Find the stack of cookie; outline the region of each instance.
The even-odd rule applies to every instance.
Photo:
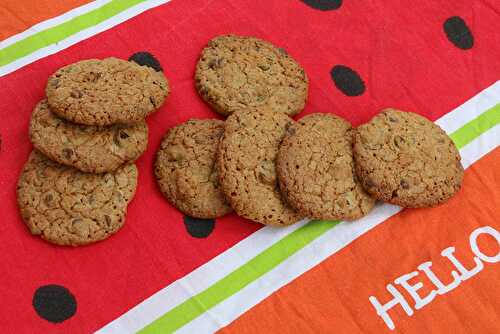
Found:
[[[333,115],[316,113],[303,117],[297,122],[290,118],[302,110],[307,99],[308,79],[303,69],[283,50],[269,43],[252,37],[221,36],[211,40],[202,53],[196,69],[195,82],[200,96],[217,112],[227,117],[225,122],[218,120],[191,120],[168,131],[157,154],[155,173],[161,191],[171,203],[186,214],[199,218],[216,218],[234,210],[239,216],[267,225],[283,226],[295,223],[306,217],[315,219],[342,220],[358,219],[370,212],[378,200],[409,207],[433,206],[444,202],[460,189],[463,173],[459,153],[450,138],[437,125],[418,115],[391,109],[385,110],[368,123],[355,130],[349,122]]]
[[[216,218],[228,213],[234,208],[239,215],[264,223],[280,222],[283,218],[289,223],[296,222],[300,216],[291,209],[284,206],[278,194],[274,168],[274,158],[282,133],[282,127],[292,121],[288,116],[297,115],[304,107],[308,93],[308,79],[302,67],[284,50],[258,38],[229,35],[214,38],[202,52],[196,68],[195,80],[197,90],[202,98],[218,113],[229,118],[225,123],[219,120],[191,120],[168,131],[165,135],[157,155],[155,166],[155,174],[161,191],[170,202],[185,214],[198,218]],[[235,163],[241,159],[244,163],[257,165],[254,172],[242,165],[219,168],[222,156],[228,156]],[[221,139],[226,138],[233,128],[235,136],[232,147],[225,149]],[[237,133],[238,117],[251,117],[246,120],[248,127]],[[258,110],[269,110],[268,119],[256,120],[249,115],[258,115]],[[230,185],[243,187],[239,191],[232,190]],[[260,141],[269,146],[261,149],[258,145]],[[266,220],[258,219],[261,213],[265,213]]]
[[[35,148],[31,154],[20,177],[17,190],[21,215],[32,233],[50,242],[61,245],[82,245],[104,239],[116,232],[123,226],[128,204],[132,199],[136,189],[138,172],[134,162],[146,149],[148,142],[148,127],[144,118],[161,106],[169,93],[169,85],[162,71],[141,64],[142,54],[136,54],[128,61],[113,58],[85,60],[61,68],[48,79],[46,90],[47,99],[40,101],[33,111],[30,126],[30,138]]]

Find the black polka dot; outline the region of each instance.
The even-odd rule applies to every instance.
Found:
[[[159,72],[163,70],[159,62],[151,53],[147,52],[138,52],[129,57],[128,61],[133,61],[142,66],[148,66],[152,68],[156,71]]]
[[[40,317],[53,323],[60,323],[72,317],[76,313],[77,305],[75,298],[71,292],[63,286],[55,285],[45,285],[37,289],[33,297],[32,304],[35,310]]]
[[[199,238],[205,238],[209,236],[212,232],[215,226],[215,219],[203,219],[195,218],[187,216],[184,216],[184,221],[186,228],[188,232],[192,237]]]
[[[443,27],[448,40],[458,48],[465,50],[472,48],[474,43],[474,38],[469,28],[463,19],[457,16],[455,16],[447,19],[444,23]]]
[[[342,0],[302,0],[302,2],[315,9],[324,11],[333,10],[340,8],[342,4]]]
[[[365,90],[365,85],[363,81],[360,77],[355,71],[348,67],[343,65],[337,65],[332,68],[330,73],[336,87],[346,95],[349,96],[358,96],[363,94]]]

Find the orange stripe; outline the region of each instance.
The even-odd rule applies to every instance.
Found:
[[[500,150],[498,148],[467,170],[461,192],[446,204],[433,209],[406,210],[384,223],[266,299],[220,332],[227,333],[345,333],[367,332],[372,333],[390,332],[369,301],[369,296],[374,295],[383,305],[391,299],[385,287],[389,283],[395,285],[413,308],[414,302],[402,287],[394,284],[393,280],[402,275],[417,270],[417,266],[426,261],[433,261],[432,270],[446,285],[452,281],[450,272],[453,268],[449,261],[440,256],[441,251],[450,246],[457,248],[455,255],[469,269],[473,267],[472,256],[469,240],[470,233],[478,227],[488,225],[500,230],[497,210],[500,206],[500,171],[498,167],[500,160]],[[500,264],[486,264],[483,270],[448,293],[437,297],[429,304],[408,317],[399,305],[388,311],[396,326],[396,332],[413,333],[435,332],[440,333],[497,333],[499,324],[500,294]],[[482,236],[479,241],[482,250],[489,255],[495,254],[500,250],[492,238]],[[420,280],[425,286],[418,293],[426,297],[433,284],[421,273],[417,278],[410,280],[413,285]]]
[[[34,25],[47,19],[55,17],[84,4],[91,2],[91,0],[11,0],[2,0],[0,3],[0,40],[3,40],[11,36],[21,32]]]

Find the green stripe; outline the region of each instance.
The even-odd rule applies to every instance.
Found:
[[[0,66],[3,66],[43,48],[61,41],[83,30],[96,25],[134,6],[148,0],[114,0],[91,11],[76,17],[66,22],[37,33],[15,43],[1,50],[0,51]]]
[[[255,257],[204,291],[183,302],[138,332],[143,334],[166,333],[172,332],[180,328],[216,305],[233,295],[277,266],[298,251],[335,226],[338,222],[316,221],[303,226],[271,246]],[[500,123],[500,104],[497,104],[454,132],[450,136],[459,149],[496,125]]]
[[[236,293],[274,268],[298,251],[323,234],[340,222],[326,221],[315,221],[301,227],[271,246],[248,262],[231,273],[204,291],[183,302],[143,329],[139,333],[145,334],[164,333],[170,333],[180,328],[216,305]]]
[[[500,124],[500,103],[499,103],[482,114],[473,120],[463,126],[459,129],[452,133],[450,136],[456,145],[459,149],[463,147],[472,141],[480,135],[484,133],[496,125]]]

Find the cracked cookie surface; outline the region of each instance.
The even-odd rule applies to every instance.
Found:
[[[308,79],[302,67],[282,49],[278,48],[266,41],[252,37],[227,35],[217,37],[211,40],[202,52],[196,68],[195,80],[197,89],[202,98],[216,111],[224,115],[228,115],[236,111],[251,107],[266,106],[277,112],[294,115],[303,110],[308,93]]]
[[[353,151],[356,164],[356,169],[358,177],[367,191],[380,200],[406,207],[423,207],[434,206],[446,201],[460,190],[463,177],[463,168],[460,161],[461,157],[454,143],[440,127],[418,114],[391,109],[386,109],[376,116],[369,122],[359,127],[355,133]]]
[[[136,63],[114,58],[107,58],[103,60],[93,59],[80,61],[61,68],[49,77],[46,89],[47,98],[52,111],[61,117],[76,123],[88,125],[110,125],[118,123],[132,123],[143,121],[145,117],[160,107],[170,92],[167,80],[162,72],[158,72],[147,66],[141,66]]]
[[[164,137],[157,153],[155,165],[155,176],[161,191],[168,200],[181,211],[190,216],[198,218],[214,218],[222,216],[232,211],[220,188],[217,169],[215,164],[218,146],[224,131],[224,122],[219,120],[200,120],[192,119],[169,130]]]
[[[47,102],[44,100],[39,102],[32,114],[30,126],[30,137],[33,144],[38,150],[56,162],[76,168],[84,172],[100,173],[114,171],[125,163],[134,161],[146,150],[148,142],[148,127],[144,121],[130,125],[92,126],[79,125],[60,118],[50,111]]]
[[[237,214],[245,218],[267,225],[275,225],[279,226],[288,225],[298,222],[303,217],[284,201],[280,191],[276,171],[276,160],[280,143],[288,127],[293,124],[293,120],[284,114],[267,109],[258,109],[249,111],[245,110],[238,111],[229,116],[226,122],[224,135],[219,147],[218,163],[222,189]]]
[[[316,113],[304,117],[289,128],[278,151],[277,168],[281,191],[288,202],[298,211],[305,216],[315,219],[333,220],[344,219],[357,219],[367,214],[374,206],[375,200],[364,191],[355,174],[352,153],[352,126],[346,121],[333,115]]]
[[[138,173],[135,164],[129,164],[122,167],[113,173],[97,174],[83,173],[71,167],[64,166],[50,160],[35,149],[31,154],[18,181],[17,192],[18,205],[23,219],[33,235],[39,235],[44,239],[52,243],[65,246],[70,245],[75,246],[88,244],[105,239],[116,232],[124,225],[127,208],[135,193]]]

